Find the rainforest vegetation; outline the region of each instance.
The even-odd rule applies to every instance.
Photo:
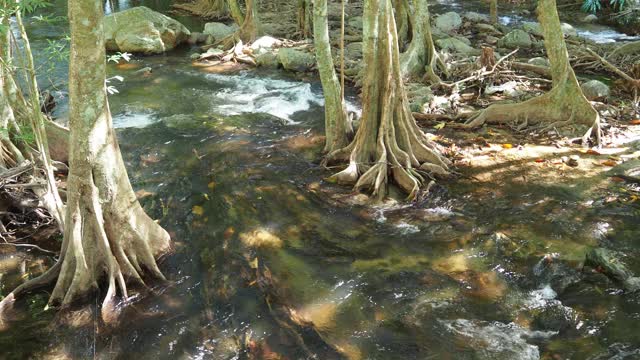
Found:
[[[0,359],[570,359],[640,359],[640,77],[640,3],[636,0],[131,0],[0,0]]]

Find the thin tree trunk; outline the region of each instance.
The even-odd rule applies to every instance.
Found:
[[[302,38],[307,38],[311,35],[312,23],[312,17],[311,0],[298,0],[298,4],[297,23],[298,31]]]
[[[490,0],[490,19],[491,23],[495,25],[496,24],[498,23],[498,7],[497,0]]]
[[[71,31],[70,72],[70,113],[71,143],[66,222],[61,258],[60,274],[50,299],[51,303],[66,306],[98,287],[103,279],[108,286],[102,309],[102,318],[108,323],[114,320],[116,292],[118,288],[122,297],[127,297],[127,281],[144,286],[143,275],[150,275],[159,279],[163,277],[154,259],[170,249],[170,238],[166,231],[145,214],[136,197],[130,184],[114,131],[105,88],[105,55],[102,4],[100,0],[70,0],[68,5]]]
[[[231,9],[233,18],[240,26],[237,32],[224,38],[217,43],[221,44],[224,48],[230,48],[234,46],[239,39],[244,43],[250,43],[254,41],[260,33],[261,29],[258,12],[258,7],[255,0],[246,0],[246,9],[244,17],[240,24],[236,18],[237,14],[233,16],[233,13],[239,11],[233,8],[238,6],[236,0],[229,0],[229,4],[234,4]]]
[[[227,1],[231,15],[235,22],[238,26],[242,26],[243,24],[245,15],[243,13],[239,5],[237,0],[227,0]]]
[[[410,78],[417,79],[425,75],[426,80],[431,83],[438,83],[442,80],[436,73],[436,68],[446,74],[446,67],[435,47],[431,31],[430,18],[427,0],[414,0],[414,8],[410,16],[412,19],[412,39],[406,51],[400,56],[400,63],[402,75],[406,78]]]
[[[25,72],[30,94],[30,98],[31,112],[29,117],[31,121],[31,126],[33,130],[36,144],[40,159],[40,163],[44,167],[47,186],[45,190],[38,194],[42,199],[45,206],[57,222],[62,231],[64,228],[64,207],[58,191],[55,179],[51,157],[49,151],[49,146],[46,134],[45,121],[47,121],[41,111],[40,98],[40,94],[37,82],[34,62],[29,40],[22,19],[22,8],[15,12],[18,28],[24,44],[25,57],[27,61]]]
[[[326,135],[325,152],[331,152],[341,148],[347,145],[349,141],[348,136],[353,131],[348,120],[347,114],[342,96],[342,89],[337,76],[334,65],[330,44],[328,25],[327,0],[315,0],[313,9],[314,19],[313,23],[314,33],[314,41],[317,61],[325,99],[325,131]]]
[[[364,7],[364,49],[365,76],[363,84],[363,116],[354,141],[348,146],[329,155],[332,160],[349,160],[348,168],[330,178],[340,183],[355,184],[355,190],[370,189],[374,196],[381,198],[387,195],[387,186],[390,179],[408,194],[409,199],[415,199],[426,179],[423,174],[427,173],[448,176],[449,161],[441,155],[437,145],[430,140],[418,127],[409,110],[400,71],[399,51],[395,21],[393,17],[391,0],[366,0]]]

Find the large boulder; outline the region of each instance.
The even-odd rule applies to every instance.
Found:
[[[171,50],[187,40],[191,32],[179,22],[144,6],[140,6],[105,16],[104,29],[106,41],[106,50],[115,51],[148,54],[156,54]]]
[[[617,282],[622,284],[626,292],[630,293],[640,291],[640,277],[635,277],[633,272],[629,268],[625,262],[625,254],[621,252],[600,248],[596,248],[587,253],[584,264],[598,270]]]
[[[602,82],[598,80],[591,80],[581,85],[582,90],[586,98],[591,101],[606,99],[610,94],[610,90],[609,86]]]
[[[303,51],[291,48],[281,48],[278,53],[278,60],[282,65],[284,69],[294,71],[300,72],[304,72],[312,70],[315,65],[315,57],[310,53]]]
[[[530,35],[526,31],[518,29],[516,29],[506,34],[503,38],[498,41],[498,46],[500,47],[512,49],[519,48],[528,48],[532,47],[533,43]]]
[[[223,23],[217,22],[209,22],[211,23],[206,23],[204,29],[203,34],[213,37],[214,41],[218,41],[232,34],[237,30],[237,26],[229,26]]]
[[[446,33],[449,33],[459,29],[462,25],[462,18],[458,13],[454,12],[448,12],[437,17],[435,20],[434,26],[439,30]]]

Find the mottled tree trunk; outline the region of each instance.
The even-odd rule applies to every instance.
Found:
[[[113,319],[117,288],[122,297],[127,297],[127,281],[144,286],[143,275],[150,275],[159,279],[163,277],[154,259],[170,249],[170,238],[166,231],[146,215],[138,202],[130,184],[114,131],[105,88],[105,54],[102,4],[100,0],[70,0],[68,5],[71,30],[70,75],[70,171],[68,177],[66,224],[62,249],[60,273],[50,299],[51,303],[66,306],[98,287],[103,279],[108,286],[102,309],[103,319],[107,322]]]
[[[466,123],[470,127],[476,127],[486,123],[501,123],[520,122],[519,126],[523,128],[530,125],[552,126],[557,127],[580,124],[590,127],[585,139],[595,130],[599,142],[600,138],[599,115],[584,95],[569,61],[568,53],[557,11],[555,0],[538,0],[538,19],[541,24],[545,40],[545,46],[551,65],[551,73],[553,81],[553,88],[548,93],[521,103],[511,104],[495,104],[480,112]]]
[[[352,131],[347,115],[339,81],[335,69],[330,44],[328,27],[327,0],[315,0],[313,9],[314,19],[313,23],[314,33],[314,42],[318,67],[323,88],[325,103],[325,131],[326,135],[325,152],[331,152],[348,145],[348,136]]]
[[[433,83],[439,83],[441,80],[434,70],[438,69],[446,74],[446,67],[435,47],[431,31],[430,18],[427,0],[414,0],[414,10],[410,11],[412,22],[412,39],[406,51],[401,55],[400,60],[401,72],[404,77],[416,79],[424,75],[427,81]]]
[[[13,126],[16,122],[15,115],[10,103],[7,91],[9,87],[6,81],[10,74],[5,64],[6,64],[9,58],[6,56],[11,54],[8,50],[10,31],[0,34],[0,165],[4,168],[12,167],[24,161],[24,157],[18,147],[12,141],[10,137],[11,130],[9,126]],[[9,25],[7,17],[0,17],[0,24],[8,28]]]
[[[329,155],[332,160],[348,159],[349,164],[347,168],[331,178],[338,183],[355,184],[355,190],[370,189],[374,196],[381,198],[387,195],[387,186],[390,179],[409,195],[409,199],[415,199],[428,174],[447,175],[450,162],[442,156],[437,146],[418,127],[409,110],[401,75],[397,34],[392,9],[391,0],[366,0],[364,8],[364,52],[365,76],[363,84],[363,116],[354,141],[348,146]]]

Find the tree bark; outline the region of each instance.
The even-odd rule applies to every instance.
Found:
[[[490,0],[490,19],[491,23],[495,25],[496,24],[498,23],[498,7],[497,0]]]
[[[402,51],[410,39],[412,24],[412,19],[409,15],[410,9],[408,0],[394,0],[394,4],[395,16],[398,32],[399,46]]]
[[[227,0],[227,1],[231,15],[234,20],[238,26],[242,26],[243,24],[245,15],[243,13],[237,1],[238,0]]]
[[[230,5],[232,16],[236,22],[241,27],[235,33],[230,35],[219,41],[219,43],[225,48],[230,48],[234,46],[239,39],[244,43],[250,43],[254,41],[260,33],[260,24],[258,11],[258,7],[255,0],[246,0],[246,9],[244,17],[241,21],[236,17],[240,16],[239,12],[241,13],[237,4],[237,0],[228,0]]]
[[[104,280],[108,286],[102,309],[102,318],[108,323],[114,320],[117,287],[122,297],[127,297],[127,281],[144,286],[143,275],[150,275],[159,279],[164,279],[154,259],[170,250],[170,239],[168,233],[147,216],[137,200],[129,181],[117,142],[109,109],[105,84],[105,54],[102,4],[100,0],[70,0],[68,5],[71,32],[70,71],[70,169],[68,181],[66,221],[59,277],[50,299],[51,303],[66,306],[86,295]]]
[[[325,131],[326,135],[325,152],[331,152],[341,148],[347,145],[349,141],[348,137],[352,132],[351,124],[349,123],[340,84],[335,69],[330,44],[328,25],[327,0],[315,0],[313,9],[314,19],[313,23],[314,33],[314,42],[318,67],[324,94],[325,104]]]
[[[414,8],[409,15],[412,20],[412,39],[407,49],[400,57],[400,66],[403,77],[417,79],[425,75],[426,80],[431,83],[438,83],[442,80],[435,72],[437,68],[446,74],[446,67],[435,47],[431,31],[430,18],[427,0],[414,0]]]
[[[175,8],[187,11],[193,14],[204,18],[213,19],[223,18],[228,16],[229,10],[226,5],[226,0],[195,0],[194,2],[181,4],[177,4],[173,5]]]
[[[340,183],[355,184],[355,190],[368,189],[379,198],[386,196],[388,183],[390,179],[408,194],[409,199],[416,198],[427,174],[449,175],[448,167],[450,163],[440,152],[437,145],[430,140],[418,127],[409,110],[401,75],[397,34],[392,9],[391,0],[366,0],[364,7],[364,52],[365,76],[363,84],[363,116],[354,141],[348,146],[329,155],[332,160],[349,160],[349,167],[330,178]]]
[[[568,53],[557,11],[555,0],[538,0],[538,18],[542,28],[545,41],[545,46],[551,65],[550,71],[553,83],[552,90],[543,95],[521,103],[513,104],[494,104],[469,119],[466,126],[473,127],[480,126],[485,123],[503,123],[520,122],[518,127],[523,128],[530,125],[541,125],[545,127],[557,127],[580,124],[591,127],[585,136],[585,142],[595,130],[598,143],[600,143],[600,136],[599,115],[584,95],[569,61]]]
[[[311,35],[312,23],[312,13],[311,0],[298,0],[298,4],[297,23],[298,31],[300,35],[303,39],[307,38]]]

